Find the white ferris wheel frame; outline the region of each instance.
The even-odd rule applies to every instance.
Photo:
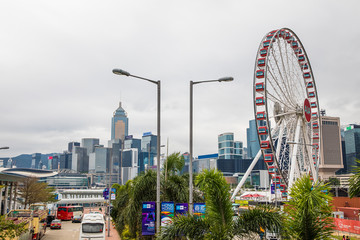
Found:
[[[287,199],[287,189],[291,188],[295,180],[304,174],[310,174],[314,180],[318,181],[318,171],[320,160],[321,126],[318,95],[314,76],[308,56],[299,38],[291,29],[282,28],[277,30],[271,31],[264,36],[257,52],[254,71],[253,90],[254,112],[260,147],[260,150],[235,190],[232,196],[233,200],[244,183],[258,160],[262,155],[270,175],[275,188],[280,187],[282,197]],[[308,123],[305,119],[304,104],[305,99],[309,100],[310,107],[307,112],[311,115]]]

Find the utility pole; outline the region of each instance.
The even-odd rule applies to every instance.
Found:
[[[108,215],[108,237],[110,237],[110,213],[111,197],[111,191],[112,187],[111,189],[112,173],[112,157],[110,157],[109,163],[110,161],[109,168],[109,186],[108,191],[109,189],[108,194],[108,213],[107,211]]]

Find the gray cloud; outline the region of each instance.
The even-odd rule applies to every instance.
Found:
[[[23,1],[4,2],[0,11],[1,32],[0,45],[0,99],[0,146],[11,146],[10,150],[0,151],[0,156],[15,156],[22,153],[43,152],[58,152],[66,149],[68,141],[79,141],[85,137],[99,137],[104,145],[110,137],[110,123],[112,114],[121,99],[130,119],[130,133],[137,137],[148,130],[156,134],[156,85],[134,79],[112,75],[111,68],[123,68],[134,74],[162,81],[162,142],[169,138],[171,151],[187,151],[189,130],[189,81],[211,79],[232,75],[235,79],[233,83],[197,85],[194,90],[194,155],[217,152],[217,135],[223,132],[235,132],[235,139],[246,141],[246,128],[253,117],[252,86],[255,55],[262,37],[271,30],[288,26],[299,36],[310,58],[316,80],[321,108],[325,108],[329,115],[341,117],[341,123],[358,122],[360,118],[359,103],[357,93],[360,84],[356,70],[360,62],[358,56],[360,31],[355,25],[360,21],[360,17],[357,13],[360,3],[355,0],[343,2],[333,1],[302,1],[299,5],[290,4],[286,1],[188,1],[167,1],[163,0],[145,1]]]

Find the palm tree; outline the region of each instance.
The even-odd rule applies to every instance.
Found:
[[[169,174],[171,173],[174,175],[176,171],[180,172],[183,168],[185,164],[184,157],[179,153],[181,152],[175,152],[167,157],[165,163],[165,181],[166,181]]]
[[[298,179],[290,190],[290,198],[289,204],[285,207],[285,211],[287,214],[285,223],[286,234],[295,239],[305,240],[322,239],[331,239],[331,234],[333,225],[333,221],[331,217],[332,211],[330,204],[333,198],[329,194],[330,189],[327,185],[320,182],[312,183],[309,175],[305,175]]]
[[[118,189],[116,199],[113,203],[114,207],[112,213],[112,217],[115,221],[117,230],[121,234],[126,232],[130,239],[141,235],[141,224],[142,202],[147,201],[156,201],[156,172],[149,170],[134,179],[129,181]],[[183,175],[169,175],[167,181],[164,180],[164,176],[162,176],[161,183],[161,201],[188,202],[188,174]],[[199,193],[194,193],[194,200],[197,201],[201,200]],[[122,234],[122,239],[126,239],[125,238]]]
[[[236,220],[233,219],[233,212],[229,192],[230,188],[225,179],[222,173],[214,170],[206,170],[198,175],[195,182],[197,187],[203,192],[205,198],[206,208],[205,219],[194,216],[177,216],[172,224],[163,229],[158,239],[175,239],[179,238],[202,239],[233,239],[234,236],[245,236],[260,232],[261,228],[265,229],[278,230],[281,226],[281,217],[279,213],[273,209],[267,208],[260,210],[259,208],[249,209],[248,213],[242,215]]]
[[[352,198],[360,195],[360,161],[358,160],[356,160],[357,164],[356,168],[355,166],[353,171],[354,173],[354,175],[350,177],[349,182],[349,190],[350,198]]]

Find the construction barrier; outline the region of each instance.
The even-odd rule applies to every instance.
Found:
[[[348,232],[356,234],[360,234],[360,221],[354,220],[342,219],[338,218],[334,218],[335,231],[336,230],[342,231],[344,232]]]

